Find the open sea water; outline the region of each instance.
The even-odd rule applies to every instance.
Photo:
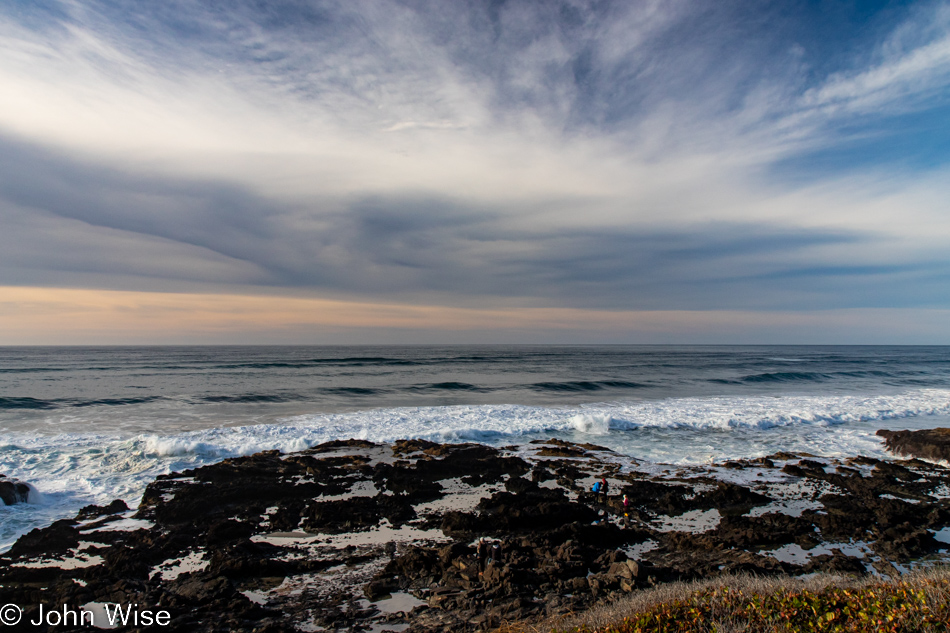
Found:
[[[950,427],[950,347],[688,346],[500,346],[402,347],[0,347],[0,473],[29,482],[35,489],[28,504],[0,507],[0,552],[26,531],[72,515],[84,505],[122,498],[133,508],[156,475],[269,449],[294,452],[332,439],[359,438],[383,442],[404,438],[422,438],[443,442],[476,441],[504,447],[552,437],[599,444],[644,461],[687,464],[764,456],[783,449],[827,456],[885,456],[876,429]]]

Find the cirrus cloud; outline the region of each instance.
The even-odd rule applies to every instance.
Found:
[[[924,146],[898,142],[902,131],[925,125],[929,135],[950,139],[950,129],[928,123],[950,108],[950,9],[944,1],[860,14],[802,6],[782,12],[766,3],[604,2],[319,2],[236,3],[226,11],[192,0],[159,3],[53,1],[13,4],[0,11],[0,223],[0,283],[8,285],[218,293],[302,293],[345,301],[524,309],[766,311],[944,308],[950,293],[947,151],[928,150],[926,168],[908,166]],[[839,33],[837,49],[823,34],[830,28]]]

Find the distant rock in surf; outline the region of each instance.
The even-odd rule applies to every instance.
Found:
[[[918,458],[939,461],[950,461],[950,428],[937,428],[913,431],[906,430],[900,431],[878,430],[876,435],[884,438],[887,450],[899,455],[910,456]]]
[[[4,505],[10,506],[19,503],[24,503],[28,502],[31,489],[29,485],[17,479],[9,479],[4,475],[0,475],[0,498]]]

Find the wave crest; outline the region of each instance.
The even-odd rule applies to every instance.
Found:
[[[577,431],[591,435],[605,435],[609,433],[611,424],[614,420],[610,415],[588,414],[578,414],[571,418],[571,426]]]

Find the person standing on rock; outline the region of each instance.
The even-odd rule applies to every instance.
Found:
[[[479,571],[481,572],[485,571],[488,546],[483,536],[478,540],[476,548],[478,567]]]
[[[630,523],[629,513],[630,511],[631,502],[628,495],[624,494],[623,499],[624,523],[624,527],[629,527]]]
[[[606,505],[608,501],[608,490],[609,484],[605,477],[602,477],[601,481],[600,492],[603,497],[603,503]]]

